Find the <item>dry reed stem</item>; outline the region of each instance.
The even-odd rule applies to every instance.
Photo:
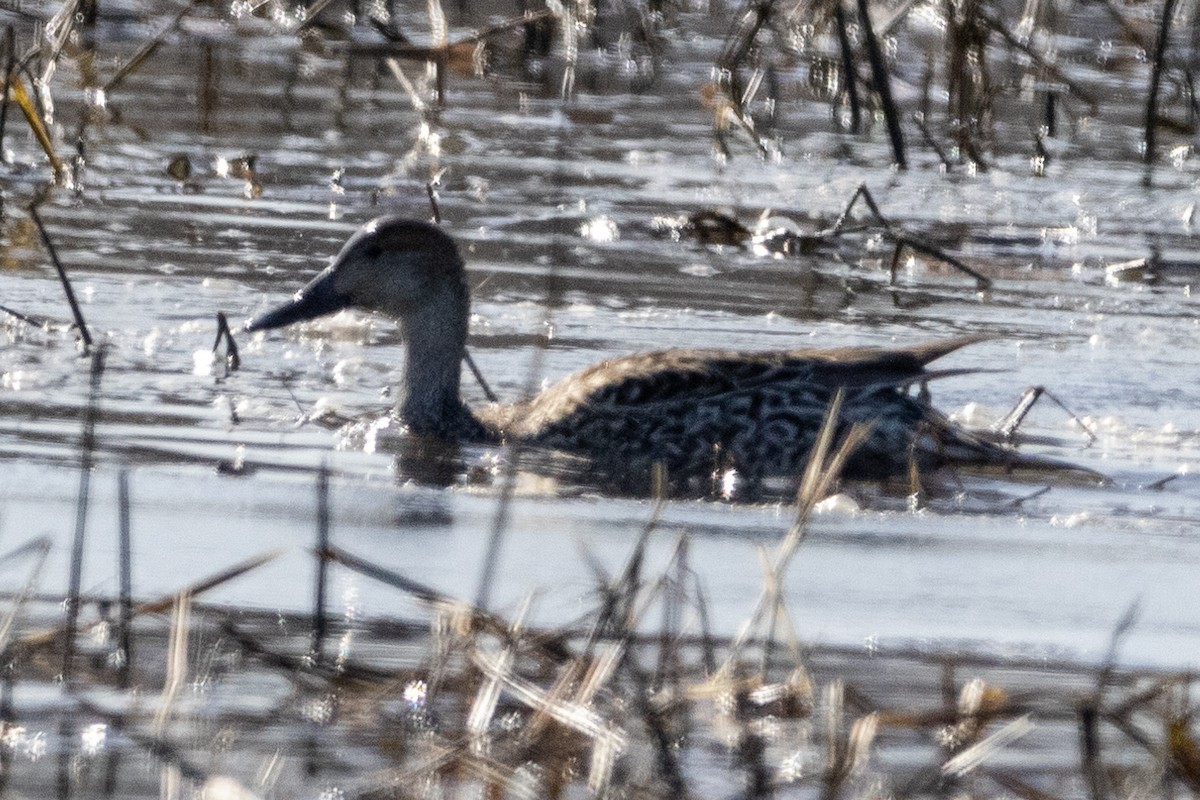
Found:
[[[466,725],[468,734],[471,738],[472,753],[482,754],[484,750],[484,741],[492,721],[505,677],[511,673],[516,656],[516,646],[521,640],[524,620],[532,606],[532,597],[527,595],[509,627],[505,645],[493,661],[494,673],[485,674],[485,681],[480,685],[468,716]],[[473,656],[482,655],[479,649],[479,643],[477,639],[472,642],[473,646]]]
[[[192,0],[176,14],[166,26],[157,34],[142,45],[114,74],[103,86],[102,90],[106,95],[110,94],[131,74],[159,48],[167,35],[177,28],[182,21],[196,6],[200,4],[201,0]]]
[[[457,629],[464,635],[469,632],[480,630],[496,635],[503,640],[507,640],[510,634],[510,625],[505,619],[493,613],[451,597],[419,582],[359,558],[340,548],[332,547],[321,555],[369,577],[402,590],[436,610],[440,610],[458,619]],[[574,656],[566,644],[567,636],[560,630],[545,636],[525,636],[523,641],[534,646],[544,656],[554,663],[569,661]]]
[[[41,117],[28,94],[20,75],[14,72],[10,75],[9,90],[13,99],[21,110],[34,135],[47,157],[54,172],[56,182],[64,180],[66,172],[64,165],[54,151],[50,135]]]
[[[217,312],[217,331],[211,351],[214,359],[222,342],[226,344],[226,354],[223,360],[227,372],[239,370],[240,366],[240,355],[226,316],[223,312]]]
[[[49,86],[57,66],[58,60],[66,43],[74,29],[77,16],[76,11],[80,0],[67,0],[45,24],[42,45],[50,44],[48,56],[42,58],[43,70],[37,81],[41,86]],[[30,56],[43,54],[40,48],[31,52]]]
[[[1200,745],[1190,731],[1191,716],[1188,714],[1171,719],[1167,727],[1167,747],[1170,758],[1170,765],[1175,774],[1195,793],[1200,794]]]
[[[958,777],[962,777],[981,766],[983,762],[1001,749],[1032,731],[1036,727],[1027,713],[1010,722],[992,734],[961,751],[942,765],[941,769],[943,774]]]
[[[408,96],[411,104],[416,111],[423,114],[429,110],[416,87],[406,75],[396,57],[389,56],[384,59],[384,63]],[[435,214],[435,220],[439,225],[441,220],[437,218],[436,203],[434,204]],[[431,193],[431,204],[433,199]]]
[[[844,682],[840,679],[833,679],[825,688],[825,764],[821,777],[821,800],[836,800],[846,779],[850,773],[850,756],[847,739],[841,735],[844,719]]]
[[[857,0],[858,17],[863,33],[863,39],[872,73],[873,87],[882,107],[896,166],[902,171],[907,169],[907,161],[903,136],[900,124],[900,115],[891,91],[891,76],[887,69],[879,42],[873,31],[867,0]]]
[[[1157,109],[1172,20],[1178,0],[1164,0],[1160,18],[1160,24],[1155,48],[1145,114],[1143,153],[1144,162],[1148,167],[1153,164],[1155,156],[1155,138],[1158,114]],[[1149,183],[1148,173],[1144,182]]]
[[[508,691],[511,696],[534,711],[542,710],[557,722],[594,740],[613,735],[622,740],[626,738],[623,730],[610,728],[611,723],[590,707],[573,701],[555,700],[550,693],[531,681],[512,672],[512,660],[501,655],[477,651],[472,654],[471,661],[485,678],[491,679]]]
[[[1013,34],[1002,20],[980,7],[976,12],[980,20],[1004,39],[1009,46],[1025,54],[1040,68],[1052,76],[1055,81],[1063,84],[1071,94],[1087,104],[1093,112],[1100,106],[1097,97],[1070,78],[1060,69],[1030,45]]]
[[[528,748],[532,746],[551,722],[552,718],[546,710],[551,706],[560,702],[565,702],[567,698],[576,687],[584,664],[583,659],[577,659],[565,665],[548,692],[546,704],[538,707],[526,723],[520,734],[521,743]],[[591,700],[590,696],[585,696],[582,690],[576,692],[572,702],[586,706]]]
[[[79,332],[85,351],[93,346],[93,341],[72,285],[51,238],[37,210],[45,196],[41,195],[34,200],[28,207],[28,212],[38,231],[40,238],[50,257],[70,308],[77,328]]]
[[[188,673],[188,637],[190,632],[191,604],[191,596],[185,591],[175,595],[171,618],[171,624],[166,663],[166,680],[160,695],[159,706],[151,729],[156,737],[162,735]]]
[[[4,102],[0,102],[0,154],[2,154],[4,139],[7,128],[7,121],[10,91],[16,60],[16,46],[14,26],[8,23],[5,30],[5,66],[2,93],[0,97]]]
[[[515,657],[514,649],[510,646],[502,649],[500,653],[494,655],[476,651],[472,655],[473,662],[479,667],[484,679],[477,691],[466,721],[466,727],[473,755],[484,755],[486,751],[486,739],[499,698],[502,686],[512,674]]]
[[[137,604],[132,609],[132,616],[157,613],[173,607],[180,592],[195,597],[257,568],[273,560],[283,554],[283,549],[276,549],[247,560],[188,586],[182,590],[158,599]],[[53,628],[23,635],[14,640],[13,646],[24,648],[36,648],[48,646],[59,640],[68,630],[63,626],[58,626]]]
[[[787,566],[804,538],[808,520],[817,502],[824,498],[835,480],[839,477],[846,459],[870,433],[870,426],[858,424],[852,426],[833,455],[828,456],[836,429],[843,393],[840,389],[831,404],[811,454],[797,494],[797,509],[794,521],[777,548],[770,569],[775,578],[773,583],[763,587],[751,614],[739,629],[724,663],[711,680],[720,685],[730,680],[736,662],[751,636],[761,623],[764,614],[775,606],[775,599],[769,585],[778,585]]]
[[[783,625],[787,644],[794,662],[801,665],[803,656],[798,635],[785,602],[780,581],[782,576],[775,568],[765,546],[757,549],[763,578],[764,591],[768,592],[771,618],[766,628],[767,642],[763,652],[761,672],[764,676],[768,674],[775,634],[779,627]]]
[[[15,619],[31,597],[51,548],[51,540],[47,535],[34,539],[0,557],[0,561],[7,561],[21,556],[30,551],[35,553],[35,560],[22,587],[12,601],[12,606],[0,622],[0,654],[7,654],[9,641]]]

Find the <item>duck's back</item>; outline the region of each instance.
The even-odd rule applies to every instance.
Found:
[[[528,403],[514,408],[506,426],[508,435],[533,443],[586,455],[611,472],[640,475],[658,461],[675,478],[701,477],[730,466],[751,477],[798,474],[803,468],[836,393],[844,389],[840,429],[857,422],[872,424],[873,434],[848,463],[846,472],[857,477],[881,477],[903,471],[912,455],[913,439],[923,427],[946,428],[944,418],[900,389],[927,376],[925,364],[974,340],[960,339],[907,349],[850,348],[838,350],[798,350],[754,353],[720,350],[668,350],[643,353],[601,362],[555,384]]]

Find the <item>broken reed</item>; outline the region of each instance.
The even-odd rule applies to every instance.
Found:
[[[472,607],[402,575],[336,550],[318,558],[407,591],[427,614],[333,622],[330,632],[343,643],[335,660],[311,657],[310,617],[198,604],[187,589],[136,610],[131,689],[112,694],[121,679],[83,627],[69,701],[25,706],[8,690],[4,721],[31,730],[58,722],[69,757],[79,757],[79,732],[101,720],[122,734],[108,746],[126,756],[116,786],[129,787],[148,762],[199,790],[241,784],[246,792],[273,758],[283,792],[314,778],[341,786],[346,797],[419,796],[432,780],[451,798],[487,792],[548,797],[621,792],[657,797],[704,797],[740,786],[743,798],[771,797],[786,787],[826,798],[851,797],[876,784],[897,798],[941,796],[951,789],[1034,797],[1056,794],[1065,781],[1078,780],[1089,798],[1118,796],[1135,781],[1145,797],[1164,797],[1200,785],[1194,724],[1196,674],[1120,670],[1115,656],[1126,622],[1114,633],[1112,653],[1101,666],[938,653],[803,647],[772,648],[768,637],[733,641],[698,626],[703,598],[689,579],[685,535],[660,573],[647,571],[641,541],[618,576],[599,576],[596,608],[577,624],[546,629],[527,624],[528,602],[510,617]],[[52,681],[64,637],[21,633],[7,653],[11,687],[33,689]],[[196,706],[177,691],[184,682],[200,678],[212,684],[202,718],[257,758],[234,760],[219,741],[194,733]],[[248,714],[238,692],[275,681],[292,689],[271,694],[270,707]],[[8,766],[9,781],[36,774],[40,766],[26,760]],[[106,598],[82,598],[91,622],[105,618]],[[68,774],[66,792],[87,792],[87,770]],[[656,604],[664,613],[657,631],[650,620]],[[146,618],[170,612],[168,625]],[[35,616],[28,598],[21,616]]]
[[[1057,53],[1056,39],[1073,31],[1071,15],[1046,3],[1021,8],[995,0],[972,0],[937,5],[944,21],[942,38],[924,35],[917,39],[902,27],[914,11],[928,12],[928,4],[843,3],[826,0],[747,0],[730,26],[718,64],[716,88],[722,98],[715,121],[716,146],[727,158],[733,154],[725,134],[733,120],[761,152],[779,117],[775,109],[798,98],[778,94],[777,64],[807,63],[814,99],[832,102],[835,127],[840,127],[840,108],[849,108],[848,133],[861,132],[864,105],[875,108],[884,121],[895,167],[903,170],[908,162],[903,121],[912,119],[919,135],[947,169],[961,162],[986,172],[990,152],[1010,149],[1013,144],[997,142],[993,128],[998,107],[1019,114],[1031,109],[1029,148],[1040,156],[1034,173],[1042,176],[1047,159],[1043,138],[1058,134],[1057,114],[1076,120],[1106,115],[1105,99],[1123,102],[1109,91],[1093,91],[1071,68],[1071,61]],[[1143,50],[1148,65],[1143,144],[1139,158],[1152,165],[1156,155],[1155,132],[1162,129],[1191,135],[1200,105],[1195,98],[1194,54],[1179,47],[1182,54],[1169,59],[1172,21],[1181,15],[1174,0],[1165,0],[1156,12],[1159,25],[1158,40],[1151,42],[1122,7],[1106,0],[1100,5],[1115,24],[1112,32],[1090,23],[1097,41],[1128,43]],[[912,61],[926,61],[920,109],[906,109],[891,96],[892,72],[901,72],[911,82]],[[1186,123],[1162,111],[1163,85],[1179,87],[1170,100],[1187,115]],[[935,88],[944,88],[945,104],[936,109],[931,99]],[[1195,17],[1194,7],[1182,12]],[[775,89],[763,95],[763,85]],[[848,32],[854,23],[857,37]]]
[[[916,131],[944,165],[967,162],[982,170],[988,169],[988,154],[997,144],[991,131],[998,99],[1007,97],[1017,109],[1031,109],[1029,150],[1040,158],[1035,174],[1042,174],[1047,156],[1043,138],[1055,135],[1055,112],[1075,118],[1104,114],[1099,97],[1055,57],[1055,40],[1069,29],[1070,16],[1042,3],[1027,7],[1021,17],[999,0],[972,0],[940,6],[946,22],[940,51],[932,44],[916,45],[902,26],[920,4],[887,5],[860,0],[851,8],[829,0],[748,0],[731,24],[717,64],[718,79],[704,101],[713,109],[717,147],[727,156],[733,155],[727,131],[742,131],[763,157],[773,149],[768,136],[778,119],[777,108],[798,98],[781,95],[780,64],[806,61],[813,75],[832,51],[837,88],[830,100],[849,106],[851,134],[861,130],[863,105],[877,109],[884,120],[894,165],[902,169],[909,163],[904,125],[917,112]],[[346,59],[384,60],[424,113],[433,113],[398,66],[401,59],[435,65],[436,105],[444,104],[449,71],[476,75],[489,69],[482,52],[511,31],[523,34],[526,42],[515,54],[528,74],[530,59],[545,59],[547,31],[567,39],[568,73],[561,82],[565,101],[572,98],[575,40],[598,39],[604,11],[558,19],[549,9],[533,10],[475,32],[451,37],[443,24],[435,25],[435,42],[417,45],[386,4],[364,7],[351,19],[376,31],[382,41],[343,43],[345,20],[320,0],[311,4],[294,33],[299,38],[321,40]],[[1152,42],[1120,7],[1106,0],[1102,5],[1117,30],[1105,40],[1124,39],[1143,49],[1150,67],[1147,82],[1142,157],[1153,164],[1157,129],[1191,128],[1197,112],[1192,55],[1173,56],[1169,44],[1177,8],[1175,0],[1164,0],[1157,13],[1158,35]],[[84,3],[87,13],[70,13],[77,4],[67,2],[46,26],[54,32],[14,61],[18,46],[9,29],[6,81],[61,180],[67,180],[33,101],[23,98],[23,73],[40,92],[51,92],[59,60],[78,55],[65,44],[76,39],[86,48],[97,48],[94,37],[73,37],[75,26],[92,24],[103,7]],[[201,3],[191,0],[157,23],[157,29],[97,87],[106,97],[115,93],[129,76],[147,67],[169,35],[189,36],[183,21],[204,11]],[[892,75],[908,57],[928,63],[921,110],[906,109],[891,94]],[[668,59],[657,28],[682,21],[669,14],[638,17],[634,40],[648,49],[656,61]],[[1186,102],[1188,122],[1183,124],[1162,109],[1164,85],[1181,87],[1172,103]],[[939,75],[948,99],[940,115],[929,104],[930,85]],[[440,3],[430,3],[431,17],[445,22]],[[86,120],[79,127],[78,148],[83,152]],[[1019,79],[993,77],[1000,71],[1019,74]],[[758,102],[771,113],[753,113]],[[206,45],[206,60],[213,61],[212,46]],[[0,146],[5,118],[0,114]],[[1023,95],[1037,94],[1032,104]]]
[[[802,641],[782,591],[784,576],[806,535],[809,516],[866,430],[853,427],[841,443],[834,439],[835,401],[798,490],[795,520],[773,553],[762,552],[763,591],[736,637],[711,632],[701,583],[688,566],[689,535],[677,531],[662,569],[648,570],[650,540],[664,536],[659,502],[617,575],[595,566],[594,607],[576,622],[546,629],[529,624],[536,600],[529,596],[511,615],[468,603],[333,544],[329,470],[316,473],[313,611],[303,616],[197,604],[206,591],[252,574],[278,554],[267,553],[152,601],[132,601],[129,488],[124,472],[119,480],[119,596],[84,597],[73,579],[66,622],[38,629],[33,604],[60,601],[29,592],[44,563],[49,543],[32,540],[3,561],[34,560],[25,591],[5,598],[11,606],[0,634],[7,669],[0,700],[9,732],[58,725],[57,781],[63,797],[86,791],[89,772],[74,769],[84,746],[78,734],[99,720],[121,735],[111,741],[109,786],[125,787],[149,760],[176,791],[246,790],[267,764],[217,756],[218,740],[194,734],[195,702],[181,689],[197,676],[234,694],[206,702],[205,726],[227,731],[248,754],[274,748],[291,787],[323,775],[351,797],[418,796],[433,780],[447,796],[532,793],[550,799],[574,794],[702,797],[713,784],[741,788],[741,797],[766,798],[787,785],[832,800],[881,784],[896,798],[938,796],[959,785],[1037,798],[1055,789],[1071,756],[1069,732],[1078,731],[1074,771],[1094,799],[1112,796],[1111,762],[1169,798],[1177,785],[1200,788],[1192,674],[1119,670],[1119,647],[1136,620],[1136,606],[1119,622],[1101,666],[964,656],[813,648]],[[423,613],[370,619],[332,619],[325,608],[330,567],[400,590]],[[242,693],[270,678],[291,686],[260,713],[245,713]],[[61,701],[24,707],[17,687],[59,686]],[[8,760],[2,781],[20,782],[38,763]],[[117,637],[96,637],[95,629],[116,622]],[[337,656],[326,656],[324,641],[339,638]],[[910,685],[918,666],[928,687]],[[1024,742],[1042,728],[1041,748]],[[170,612],[167,629],[150,618]],[[278,743],[281,724],[296,731]],[[18,617],[28,629],[12,631]]]

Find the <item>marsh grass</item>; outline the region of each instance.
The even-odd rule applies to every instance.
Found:
[[[5,651],[3,785],[12,796],[27,796],[58,782],[63,796],[156,797],[160,781],[185,795],[202,789],[215,797],[296,797],[336,790],[343,797],[603,796],[682,797],[935,797],[950,793],[978,797],[1173,797],[1197,785],[1193,674],[961,653],[822,648],[804,644],[782,604],[769,603],[774,627],[785,632],[780,647],[773,633],[720,638],[703,628],[703,595],[687,566],[685,536],[662,574],[642,574],[636,547],[623,573],[596,586],[594,609],[572,625],[547,629],[529,623],[530,601],[506,614],[487,612],[337,551],[323,554],[329,563],[406,589],[414,611],[401,617],[326,621],[338,654],[322,658],[310,635],[317,618],[202,604],[190,591],[134,607],[127,653],[114,631],[121,623],[111,598],[80,598],[80,625],[73,639],[62,626],[38,632],[59,613],[57,597],[4,596],[19,625]],[[778,598],[768,569],[763,596]]]
[[[1193,674],[1119,668],[1120,644],[1137,619],[1136,604],[1118,624],[1102,664],[988,656],[935,648],[927,651],[822,648],[806,643],[780,586],[791,561],[801,555],[810,515],[867,429],[857,427],[834,441],[835,402],[797,495],[795,517],[772,552],[760,550],[763,584],[736,636],[723,638],[710,631],[703,582],[688,564],[689,536],[677,533],[664,568],[647,569],[646,546],[660,532],[653,512],[617,575],[595,565],[591,607],[573,623],[547,628],[536,625],[536,595],[503,612],[462,600],[333,544],[328,471],[317,473],[312,613],[292,614],[203,603],[204,593],[234,580],[250,580],[274,552],[234,565],[165,597],[134,603],[124,576],[117,597],[84,597],[74,580],[69,598],[34,594],[49,546],[37,538],[4,556],[0,568],[25,571],[25,589],[3,596],[3,680],[0,684],[0,793],[19,798],[57,786],[59,797],[288,797],[391,798],[502,797],[802,797],[837,798],[991,796],[1103,798],[1168,797],[1199,786]],[[327,585],[333,569],[400,591],[406,612],[372,618],[329,614]],[[121,575],[129,574],[129,485],[120,473]]]

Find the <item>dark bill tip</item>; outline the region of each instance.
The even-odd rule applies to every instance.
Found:
[[[290,302],[256,317],[246,322],[244,328],[248,332],[280,328],[294,323],[312,319],[338,311],[350,305],[350,298],[336,291],[334,284],[334,273],[330,270],[326,270],[296,294]]]

